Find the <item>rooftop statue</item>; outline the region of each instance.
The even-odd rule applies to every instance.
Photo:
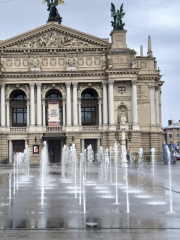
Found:
[[[124,30],[124,28],[123,28],[125,24],[126,23],[122,23],[122,18],[124,17],[125,13],[124,11],[123,13],[123,3],[121,6],[119,11],[118,9],[116,13],[116,9],[113,3],[111,3],[111,17],[115,18],[114,19],[114,21],[111,21],[113,28],[113,30]]]
[[[48,8],[47,11],[49,11],[49,16],[48,21],[59,21],[60,25],[62,21],[62,18],[61,18],[59,13],[58,12],[57,8],[56,8],[58,4],[61,4],[65,2],[58,0],[45,0],[47,3]]]

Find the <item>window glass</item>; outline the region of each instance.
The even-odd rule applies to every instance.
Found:
[[[172,138],[172,134],[169,134],[169,138]]]
[[[81,108],[81,119],[82,125],[96,125],[96,108],[94,107],[87,107],[89,108],[85,107],[87,108]]]

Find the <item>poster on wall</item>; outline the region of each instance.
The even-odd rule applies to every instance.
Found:
[[[60,126],[60,118],[59,105],[59,101],[55,100],[52,100],[48,101],[48,126]]]

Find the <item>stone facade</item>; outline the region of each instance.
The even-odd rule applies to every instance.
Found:
[[[126,31],[111,31],[112,43],[100,38],[89,35],[61,25],[55,22],[50,22],[43,26],[15,37],[0,42],[0,78],[1,92],[0,105],[1,109],[0,126],[0,156],[1,160],[8,158],[12,163],[13,152],[28,144],[30,148],[31,163],[39,163],[41,149],[45,139],[52,146],[58,142],[60,149],[66,142],[68,146],[75,142],[78,153],[91,142],[97,152],[101,144],[104,148],[113,146],[117,132],[121,141],[122,120],[123,118],[127,136],[128,131],[132,131],[132,140],[128,144],[128,149],[133,152],[137,152],[140,147],[144,148],[145,159],[150,160],[150,151],[152,147],[156,148],[156,152],[160,160],[162,151],[161,99],[161,87],[163,83],[157,69],[156,58],[151,55],[145,56],[137,56],[135,51],[127,47],[126,40]],[[47,122],[48,96],[56,96],[59,102],[61,120],[59,126],[49,126]],[[33,153],[33,145],[39,145],[39,153]],[[59,161],[60,162],[61,151],[59,151]],[[50,150],[54,155],[56,150]],[[125,117],[121,118],[123,113]]]

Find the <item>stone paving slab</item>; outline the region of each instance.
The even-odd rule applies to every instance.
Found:
[[[170,229],[166,230],[152,229],[124,229],[122,230],[0,230],[0,239],[3,240],[60,240],[65,240],[63,239],[70,240],[102,240],[145,240],[180,240],[180,229]]]

